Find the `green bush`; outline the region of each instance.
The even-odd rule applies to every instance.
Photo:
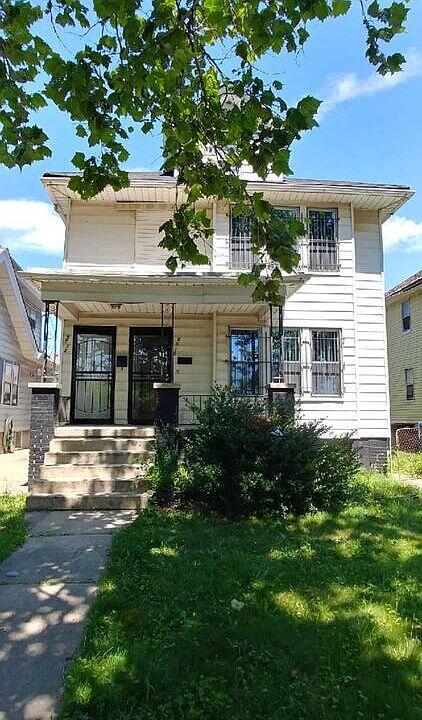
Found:
[[[313,508],[326,508],[345,501],[350,495],[353,478],[360,464],[349,437],[330,440],[323,439],[325,428],[315,423],[295,425],[291,413],[286,413],[283,408],[276,408],[269,414],[264,404],[234,396],[229,390],[215,389],[203,408],[197,412],[198,426],[184,448],[183,458],[176,471],[173,464],[167,479],[167,490],[179,499],[201,506],[204,510],[213,511],[232,517],[287,512],[299,514]],[[158,465],[163,466],[163,460],[158,458]]]
[[[166,426],[161,429],[157,440],[154,464],[149,467],[146,474],[146,478],[151,488],[154,492],[155,500],[159,503],[166,503],[172,499],[174,492],[175,476],[178,470],[180,440],[178,431],[171,426]]]

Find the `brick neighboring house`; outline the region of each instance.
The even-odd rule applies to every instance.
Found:
[[[176,199],[176,178],[163,173],[129,173],[130,185],[118,192],[109,187],[87,202],[67,187],[72,173],[46,173],[41,180],[66,227],[63,268],[28,271],[24,276],[38,285],[45,303],[57,303],[62,322],[60,403],[66,410],[67,426],[57,428],[49,446],[49,433],[36,441],[48,451],[29,497],[33,507],[125,507],[137,501],[133,491],[136,474],[130,465],[148,445],[153,434],[156,399],[163,392],[178,394],[178,421],[181,426],[192,424],[191,403],[200,404],[215,384],[231,386],[241,396],[265,397],[271,380],[293,385],[303,419],[324,421],[331,435],[352,432],[367,464],[384,461],[390,440],[382,240],[381,225],[413,195],[407,186],[338,181],[311,180],[270,176],[265,182],[245,171],[249,191],[261,192],[282,213],[304,218],[308,234],[298,242],[300,261],[295,271],[284,276],[282,309],[251,301],[251,289],[238,285],[238,275],[252,265],[251,219],[235,217],[228,201],[205,198],[199,202],[210,218],[215,233],[201,250],[209,256],[209,266],[180,268],[172,275],[164,265],[169,252],[160,247],[160,226],[173,215]],[[39,410],[46,399],[33,392]]]
[[[402,427],[413,427],[419,424],[422,426],[422,269],[398,284],[386,293],[386,308],[390,401],[392,438],[394,444],[396,430]]]
[[[0,452],[4,450],[3,443],[5,423],[9,417],[13,422],[16,446],[25,448],[29,446],[31,399],[28,383],[40,377],[42,363],[40,350],[41,338],[42,301],[39,292],[32,283],[23,277],[21,269],[11,256],[7,248],[0,246]]]

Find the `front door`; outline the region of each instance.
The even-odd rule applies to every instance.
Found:
[[[80,423],[114,423],[114,390],[115,368],[115,327],[85,327],[74,327],[72,381],[71,410],[71,422]]]
[[[153,422],[155,413],[155,393],[153,387],[154,382],[171,382],[172,368],[172,328],[143,328],[131,328],[130,333],[129,366],[129,422],[136,424],[147,424]]]

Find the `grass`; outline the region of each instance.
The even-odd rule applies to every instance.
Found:
[[[0,562],[4,559],[18,546],[24,542],[26,535],[26,527],[24,515],[25,507],[25,495],[14,496],[9,494],[0,495]]]
[[[417,478],[422,478],[422,452],[413,453],[401,451],[396,451],[392,458],[392,470],[395,472],[399,472]]]
[[[361,480],[367,491],[363,500],[337,512],[310,514],[301,518],[254,520],[232,523],[186,513],[149,510],[114,539],[109,565],[91,611],[86,638],[68,676],[60,720],[288,720],[419,720],[422,716],[422,700],[418,683],[420,587],[420,495],[382,476],[367,475]],[[233,609],[232,600],[245,604]]]

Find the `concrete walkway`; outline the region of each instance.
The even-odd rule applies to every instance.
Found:
[[[132,522],[136,515],[133,511],[53,512],[30,512],[27,517],[29,525],[29,537],[25,544],[10,555],[0,566],[0,720],[48,720],[56,714],[67,664],[74,655],[81,639],[85,617],[94,595],[100,574],[104,568],[113,532]]]
[[[13,453],[7,453],[0,454],[0,495],[6,493],[16,494],[27,493],[28,469],[29,450],[17,450]]]
[[[422,478],[415,478],[402,473],[393,473],[394,479],[403,484],[406,485],[415,487],[422,490]]]

